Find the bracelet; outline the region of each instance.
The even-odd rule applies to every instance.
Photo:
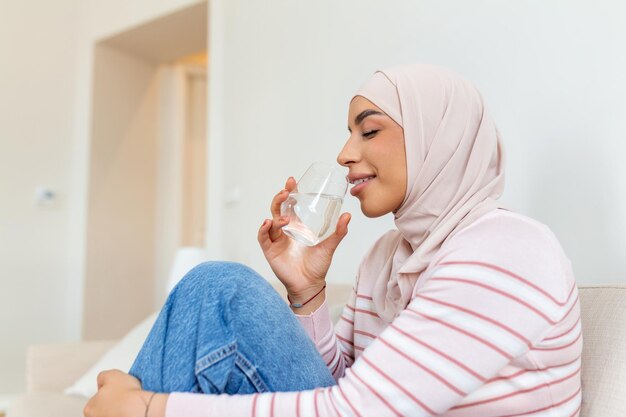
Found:
[[[326,283],[325,283],[321,290],[308,300],[303,303],[292,303],[292,302],[288,294],[287,293],[287,298],[290,303],[290,307],[299,308],[303,307],[306,304],[312,300],[323,291],[326,287]]]
[[[145,416],[143,417],[148,417],[149,409],[151,403],[154,397],[157,393],[158,392],[153,392],[148,401],[146,405],[146,407]]]

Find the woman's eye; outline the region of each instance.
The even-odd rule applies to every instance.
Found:
[[[379,131],[380,130],[374,129],[376,130],[371,130],[363,133],[362,135],[363,137],[370,138],[376,135]]]

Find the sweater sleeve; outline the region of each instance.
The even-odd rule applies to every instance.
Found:
[[[508,223],[506,229],[496,223],[491,231],[484,226],[474,234],[466,233],[465,238],[457,237],[419,280],[410,303],[379,335],[371,335],[370,342],[334,386],[298,392],[261,393],[248,395],[208,395],[189,393],[171,393],[167,404],[166,417],[259,417],[306,416],[327,417],[360,416],[364,417],[449,415],[462,415],[466,412],[481,416],[480,407],[509,401],[516,413],[528,414],[552,406],[539,403],[534,395],[538,387],[570,381],[581,371],[579,351],[571,351],[579,357],[569,365],[539,373],[512,373],[503,379],[498,377],[516,359],[532,354],[557,352],[559,340],[545,337],[566,319],[574,321],[580,313],[575,282],[566,278],[558,254],[544,235],[524,226],[518,232]],[[374,306],[359,305],[359,311],[368,309],[375,315]],[[564,388],[576,390],[573,382]]]
[[[330,317],[328,306],[326,301],[315,311],[308,315],[295,315],[303,327],[315,344],[319,353],[325,361],[327,366],[336,380],[343,377],[345,370],[353,364],[354,360],[353,329],[354,322],[353,319],[353,313],[356,301],[356,289],[353,287],[351,295],[337,323],[334,327]]]

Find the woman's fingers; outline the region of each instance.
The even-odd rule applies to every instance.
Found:
[[[348,233],[348,225],[351,219],[351,214],[346,212],[341,215],[338,220],[335,232],[321,243],[319,243],[332,253],[333,253],[343,239]]]
[[[297,188],[297,183],[293,177],[289,177],[285,184],[285,188],[275,195],[272,201],[270,209],[273,218],[276,219],[281,216],[280,212],[281,204],[286,201],[290,193],[295,191]]]
[[[297,189],[297,183],[293,177],[289,177],[285,184],[285,188],[275,195],[272,200],[270,209],[272,216],[272,220],[266,220],[259,230],[258,236],[258,240],[263,250],[267,250],[271,244],[282,236],[282,228],[289,223],[289,219],[286,217],[281,217],[281,206],[284,201],[286,201],[290,193]]]
[[[270,249],[272,243],[279,239],[282,235],[282,227],[289,223],[289,219],[279,217],[276,221],[268,219],[264,220],[264,221],[259,229],[257,238],[261,247],[264,252]]]
[[[269,232],[269,237],[271,240],[273,242],[279,239],[283,235],[282,231],[282,227],[283,227],[289,223],[289,217],[279,217],[271,220],[271,226]]]
[[[272,242],[269,237],[269,230],[271,226],[271,220],[265,219],[258,231],[258,241],[263,251],[265,252],[270,249]]]
[[[280,217],[280,208],[282,203],[287,199],[289,195],[289,191],[285,189],[283,189],[273,198],[270,209],[271,211],[272,217],[275,219],[279,217]]]
[[[297,184],[296,180],[292,177],[289,177],[286,183],[285,188],[285,189],[291,193],[297,191]]]

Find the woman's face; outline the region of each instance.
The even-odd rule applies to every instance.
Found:
[[[371,102],[363,97],[357,95],[350,104],[348,119],[349,138],[337,158],[338,163],[349,168],[348,178],[351,184],[355,184],[350,193],[360,199],[362,212],[368,217],[378,217],[397,210],[403,201],[406,193],[407,181],[406,154],[402,127]]]

